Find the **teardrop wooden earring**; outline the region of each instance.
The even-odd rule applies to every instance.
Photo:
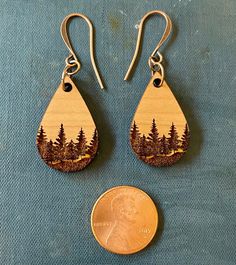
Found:
[[[162,15],[166,21],[166,25],[164,33],[159,43],[149,58],[148,63],[152,73],[152,77],[141,100],[140,101],[134,116],[130,131],[130,142],[133,150],[140,159],[149,164],[157,167],[166,166],[170,166],[179,160],[187,150],[190,138],[190,134],[188,125],[184,115],[178,103],[164,79],[164,69],[162,63],[163,58],[159,51],[159,49],[168,37],[172,28],[172,22],[167,14],[157,9],[146,14],[142,19],[139,26],[138,36],[135,53],[124,80],[127,80],[130,74],[135,62],[139,51],[143,27],[144,22],[146,18],[154,14]]]
[[[67,23],[70,18],[75,17],[81,17],[86,21],[89,27],[90,35],[90,55],[92,64],[99,83],[101,88],[104,88],[96,66],[94,58],[93,35],[93,25],[87,17],[81,14],[76,13],[66,16],[61,25],[61,35],[70,53],[65,61],[66,65],[62,74],[61,82],[48,107],[42,119],[37,136],[36,144],[40,155],[47,165],[55,169],[66,172],[78,171],[84,168],[92,161],[96,154],[98,147],[98,133],[92,117],[84,101],[71,77],[80,70],[81,65],[71,45],[67,31]]]

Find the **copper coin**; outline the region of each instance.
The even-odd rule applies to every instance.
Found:
[[[156,207],[151,198],[143,191],[137,188],[129,186],[119,186],[108,190],[99,197],[93,208],[91,218],[91,225],[93,233],[96,239],[102,247],[111,252],[119,254],[131,254],[139,251],[146,247],[153,238],[156,232],[158,224],[158,215]]]

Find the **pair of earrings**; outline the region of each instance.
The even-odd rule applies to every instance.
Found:
[[[100,86],[103,90],[104,87],[94,60],[93,33],[93,26],[90,20],[82,14],[75,13],[66,16],[61,25],[61,35],[70,53],[65,61],[66,65],[62,74],[61,82],[44,115],[38,131],[36,144],[40,155],[47,165],[55,169],[66,172],[78,171],[86,167],[94,158],[98,149],[98,133],[92,117],[83,99],[71,78],[75,74],[80,70],[81,65],[71,45],[67,31],[67,22],[73,17],[81,17],[86,21],[89,27],[90,35],[90,55],[93,68]],[[168,37],[172,28],[171,20],[167,14],[159,10],[155,10],[146,14],[142,19],[139,26],[138,37],[134,55],[124,80],[128,80],[138,55],[141,41],[143,26],[146,18],[154,14],[162,15],[165,19],[166,25],[163,36],[155,49],[149,58],[148,63],[152,73],[152,77],[138,106],[131,125],[130,134],[130,140],[131,146],[138,158],[151,165],[159,167],[171,165],[180,159],[186,151],[188,147],[190,135],[188,126],[184,115],[178,103],[164,79],[164,68],[162,64],[163,58],[159,51],[159,49]]]

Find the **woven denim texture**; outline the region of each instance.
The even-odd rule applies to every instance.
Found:
[[[0,139],[0,265],[36,265],[115,264],[210,265],[236,265],[236,97],[236,26],[236,0],[167,0],[163,1],[139,0],[94,1],[84,0],[0,0]],[[60,36],[60,24],[64,16],[73,12],[82,12],[91,19],[96,29],[96,58],[106,86],[105,92],[100,90],[89,59],[87,24],[78,18],[70,23],[70,33],[74,47],[82,63],[82,69],[74,78],[96,122],[100,137],[100,147],[98,156],[83,172],[64,174],[49,168],[41,161],[35,146],[35,136],[43,114],[59,84],[65,58],[68,52]],[[139,21],[144,14],[153,9],[159,9],[168,13],[173,21],[173,33],[167,44],[161,50],[165,60],[166,79],[186,115],[191,131],[191,147],[185,157],[171,168],[153,168],[136,159],[129,146],[128,132],[133,115],[150,77],[147,60],[164,30],[164,20],[158,16],[150,18],[146,23],[142,53],[132,80],[128,82],[122,81],[134,51]],[[150,246],[141,252],[130,256],[113,255],[101,248],[95,240],[90,229],[90,215],[93,204],[101,193],[115,185],[131,185],[141,188],[152,197],[159,209],[160,223],[157,235]]]

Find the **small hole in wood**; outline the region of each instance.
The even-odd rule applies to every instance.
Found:
[[[72,85],[69,83],[65,83],[64,86],[64,91],[66,92],[70,92],[72,89]]]
[[[159,87],[161,83],[161,79],[157,78],[153,80],[153,84],[155,87]]]

